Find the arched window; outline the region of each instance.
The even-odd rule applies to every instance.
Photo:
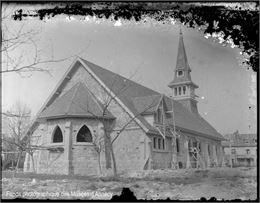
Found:
[[[186,86],[183,86],[183,93],[185,96],[186,92]]]
[[[53,143],[59,143],[63,142],[63,137],[62,132],[59,126],[58,125],[55,129],[53,136]]]
[[[177,94],[178,88],[176,86],[174,89],[174,95],[177,96]]]
[[[211,151],[209,143],[208,146],[208,155],[211,155]]]
[[[180,139],[176,138],[176,149],[178,154],[180,151],[179,144],[179,140]]]
[[[178,88],[179,92],[179,95],[183,94],[182,93],[182,87],[180,87]]]
[[[79,142],[92,142],[92,137],[91,133],[89,129],[85,124],[84,127],[83,125],[77,134],[76,141]]]

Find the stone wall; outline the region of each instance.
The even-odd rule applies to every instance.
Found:
[[[166,137],[164,141],[165,143],[165,150],[160,150],[152,148],[152,169],[156,169],[169,168],[171,167],[173,151],[172,143],[172,139],[168,137]],[[151,136],[151,140],[153,140],[154,137],[161,138],[163,138],[160,136]]]
[[[94,145],[89,143],[76,143],[76,137],[77,133],[84,124],[90,129],[93,137],[103,133],[100,128],[100,122],[96,119],[56,119],[49,121],[43,121],[41,125],[34,131],[33,136],[36,137],[41,144],[47,147],[55,147],[59,146],[64,148],[64,152],[52,152],[49,150],[38,150],[34,155],[35,163],[38,173],[51,173],[70,174],[90,175],[99,173],[98,158],[98,154],[95,150]],[[132,121],[113,144],[115,156],[117,163],[117,167],[119,171],[141,170],[145,168],[170,168],[173,156],[173,148],[171,138],[166,138],[165,143],[166,149],[163,151],[153,150],[151,144],[152,136],[147,136],[141,127],[137,122]],[[78,64],[67,80],[59,91],[61,93],[57,97],[62,95],[79,82],[83,82],[87,87],[99,100],[104,102],[109,96],[108,92],[101,86],[98,82],[83,66]],[[180,151],[177,158],[178,162],[181,162],[184,167],[189,167],[188,149],[185,148],[185,142],[189,139],[194,139],[204,144],[204,155],[207,157],[207,144],[211,145],[211,152],[213,148],[212,145],[216,145],[215,149],[221,144],[213,140],[196,136],[192,134],[188,134],[180,138]],[[131,118],[125,109],[117,101],[113,100],[107,109],[117,118],[114,124],[114,130],[111,135],[113,139],[119,131]],[[54,130],[57,125],[61,128],[64,138],[62,143],[52,143],[52,135]],[[32,171],[32,159],[27,155],[25,163],[25,171]],[[106,172],[104,153],[102,152],[100,156],[102,172]],[[220,161],[220,153],[214,152]],[[208,159],[212,159],[213,151]],[[206,163],[207,158],[204,158]],[[205,164],[210,166],[210,163]]]
[[[119,137],[115,140],[114,144],[114,151],[116,159],[117,165],[119,171],[126,171],[141,170],[144,168],[145,162],[150,155],[150,146],[148,145],[149,141],[149,139],[145,134],[142,129],[138,128],[129,128],[121,133]],[[113,132],[112,138],[116,136],[117,132]]]
[[[76,143],[76,135],[79,129],[85,124],[88,126],[93,136],[99,131],[98,127],[100,123],[95,119],[56,119],[50,121],[44,122],[34,131],[33,136],[39,136],[46,147],[55,147],[59,146],[64,147],[64,152],[52,152],[48,150],[43,150],[39,152],[35,153],[35,159],[38,164],[36,168],[38,173],[53,173],[70,174],[90,175],[99,173],[98,166],[98,154],[92,145],[88,143],[84,144],[80,143]],[[114,144],[115,154],[119,171],[122,170],[138,170],[143,169],[145,162],[150,152],[148,148],[149,139],[144,132],[136,122],[133,121],[127,125],[128,130],[123,131]],[[103,101],[108,98],[108,94],[100,84],[87,72],[85,68],[80,65],[71,73],[70,78],[67,83],[63,85],[63,89],[59,90],[60,94],[58,97],[62,95],[78,82],[83,82],[94,95],[101,101]],[[114,127],[116,129],[121,129],[131,118],[128,114],[114,99],[109,105],[108,110],[117,118]],[[52,143],[52,135],[54,130],[57,125],[61,128],[64,138],[62,143]],[[105,161],[104,154],[102,151],[101,156],[100,155],[102,171],[105,171]],[[70,127],[66,127],[66,123],[70,122]],[[114,137],[116,132],[114,132]]]
[[[88,71],[81,65],[79,65],[75,70],[70,77],[72,77],[71,78],[64,87],[60,95],[59,96],[63,95],[66,92],[76,84],[79,82],[83,82],[86,86],[99,100],[100,101],[104,103],[108,100],[109,96],[108,93]],[[115,128],[119,128],[123,126],[125,123],[131,119],[127,112],[114,100],[113,100],[108,107],[108,110],[117,118],[116,121]],[[130,127],[139,127],[136,122],[132,122],[127,126]],[[118,92],[116,92],[116,94],[121,94]]]

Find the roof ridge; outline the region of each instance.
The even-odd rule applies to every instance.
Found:
[[[131,99],[133,100],[141,98],[149,97],[153,97],[157,96],[157,97],[161,95],[159,94],[153,94],[149,95],[141,96],[132,97]]]
[[[162,94],[158,92],[157,91],[145,86],[130,79],[125,77],[126,76],[123,76],[108,69],[102,67],[89,61],[85,59],[81,58],[84,62],[91,63],[89,64],[94,65],[101,69],[109,72],[110,73],[120,77],[128,81],[136,84],[145,88],[149,89],[149,90],[154,92],[158,94]]]
[[[114,95],[118,89],[120,92],[120,87],[125,85],[125,79],[129,83],[130,87],[126,91],[126,93],[117,95],[118,99],[134,114],[138,113],[136,107],[134,103],[134,98],[138,98],[140,96],[145,98],[147,96],[157,95],[159,96],[163,94],[156,91],[150,88],[140,84],[130,79],[125,78],[125,77],[97,65],[82,58],[82,63],[84,63],[107,87]],[[194,115],[179,102],[168,96],[164,94],[166,100],[173,101],[174,105],[181,108],[182,114],[178,111],[182,117],[186,119],[190,117],[190,121],[191,120],[195,121],[190,125],[183,125],[183,127],[187,129],[192,129],[189,127],[195,127],[196,124],[195,132],[206,134],[206,135],[216,137],[214,138],[220,139],[221,134],[219,133],[205,120],[200,119],[198,116]],[[153,126],[148,123],[144,123],[147,121],[141,116],[140,121],[144,124],[147,129],[151,129]],[[112,81],[117,77],[117,82],[115,87],[114,84],[116,84]],[[213,128],[214,130],[210,129]]]

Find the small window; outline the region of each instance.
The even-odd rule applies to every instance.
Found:
[[[180,152],[179,145],[179,140],[180,139],[176,138],[176,149],[178,154]]]
[[[246,149],[246,154],[250,154],[250,149]]]
[[[158,108],[158,121],[157,119],[158,123],[162,123],[162,115],[163,117],[162,113],[162,109],[160,108]]]
[[[181,70],[177,72],[177,76],[180,77],[184,76],[183,75],[183,70],[182,72]]]
[[[163,123],[164,115],[163,108],[164,107],[160,106],[159,107],[155,114],[154,115],[156,124],[157,123]]]
[[[158,149],[161,149],[161,140],[162,139],[158,138]]]
[[[174,95],[177,96],[177,91],[178,91],[177,87],[175,88],[174,89]]]
[[[208,145],[208,154],[211,155],[210,145]]]
[[[79,142],[92,142],[92,137],[91,133],[89,129],[85,124],[79,131],[77,135],[76,141]]]
[[[155,136],[153,139],[153,148],[156,149],[157,147],[157,143],[156,145],[157,138]]]
[[[62,132],[59,126],[58,125],[55,129],[53,136],[53,143],[62,143],[63,141],[63,137]]]
[[[236,149],[232,149],[231,152],[231,154],[236,154]]]
[[[183,93],[185,96],[186,92],[186,86],[183,86]]]
[[[162,141],[162,149],[165,150],[165,142],[163,138]]]
[[[180,87],[178,88],[179,92],[179,95],[181,95],[182,88]]]

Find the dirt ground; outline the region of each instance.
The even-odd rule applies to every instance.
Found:
[[[233,199],[250,200],[257,200],[257,185],[256,168],[214,168],[205,170],[188,169],[176,170],[157,170],[143,171],[119,175],[121,176],[117,179],[111,177],[106,177],[100,178],[96,177],[64,176],[58,176],[27,174],[21,173],[17,174],[13,174],[9,172],[2,172],[2,199],[12,199],[16,198],[35,199],[102,199],[107,200],[111,199],[113,195],[120,195],[123,187],[127,187],[133,192],[137,199],[157,200],[158,199],[185,200],[198,200],[203,197],[207,199],[214,197],[219,200],[229,200]]]

